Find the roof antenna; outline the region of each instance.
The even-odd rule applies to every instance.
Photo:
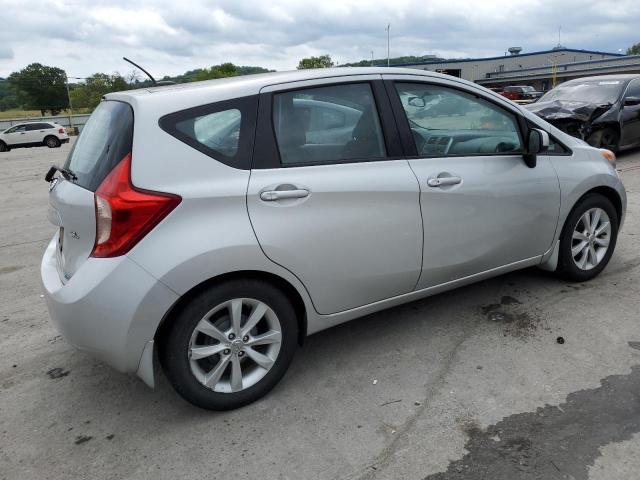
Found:
[[[156,86],[157,82],[151,74],[143,68],[131,60],[125,57],[122,57],[123,59],[124,60],[131,64],[145,73],[149,78],[154,86]]]
[[[174,81],[166,80],[156,81],[152,75],[146,70],[131,60],[125,57],[122,57],[123,59],[124,60],[131,64],[145,73],[149,78],[154,86],[174,85],[175,83]]]

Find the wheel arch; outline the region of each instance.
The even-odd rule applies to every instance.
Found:
[[[182,295],[171,307],[164,316],[157,328],[153,339],[157,341],[162,341],[167,332],[169,327],[179,311],[195,296],[204,290],[225,282],[232,280],[243,279],[260,280],[277,286],[291,301],[296,314],[299,329],[298,334],[298,344],[303,345],[307,332],[307,311],[304,300],[296,288],[287,280],[275,274],[263,271],[253,270],[241,270],[239,271],[229,272],[212,277],[196,285]]]
[[[607,186],[602,185],[591,189],[586,192],[576,201],[571,210],[572,213],[575,208],[588,194],[599,194],[610,200],[614,206],[618,218],[618,222],[620,222],[622,217],[623,211],[622,199],[619,194],[614,188]]]
[[[55,135],[51,134],[47,134],[43,139],[42,142],[45,146],[49,138],[54,138],[58,144],[61,144],[61,142],[59,138]]]

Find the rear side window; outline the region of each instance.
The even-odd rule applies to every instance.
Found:
[[[83,128],[64,166],[77,176],[76,184],[91,191],[95,191],[110,172],[132,149],[133,129],[134,118],[132,109],[127,103],[115,101],[103,101],[98,106]]]
[[[195,107],[166,115],[160,119],[159,124],[162,129],[184,143],[216,160],[234,168],[249,169],[251,165],[251,157],[257,111],[257,96],[251,96]]]
[[[40,130],[53,128],[50,124],[44,123],[33,123],[27,125],[27,130],[30,131],[35,131]]]

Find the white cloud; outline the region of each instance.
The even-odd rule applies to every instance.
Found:
[[[391,22],[391,56],[435,54],[448,57],[500,55],[510,46],[518,45],[529,51],[552,48],[557,42],[557,27],[562,24],[562,43],[570,47],[617,52],[640,40],[637,26],[640,22],[637,0],[619,0],[614,3],[597,0],[521,0],[517,2],[444,0],[392,0],[374,1],[352,0],[325,0],[310,2],[294,0],[218,0],[213,4],[206,0],[108,0],[29,0],[26,8],[24,0],[2,0],[3,24],[0,30],[0,77],[35,61],[64,68],[70,76],[85,76],[95,72],[129,71],[130,67],[120,59],[123,55],[138,61],[159,77],[227,61],[244,65],[257,65],[278,69],[292,69],[303,56],[328,53],[340,63],[369,58],[371,50],[378,59],[386,55],[386,23]]]

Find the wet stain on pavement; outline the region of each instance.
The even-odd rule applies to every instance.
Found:
[[[57,379],[62,378],[68,375],[69,375],[70,371],[64,370],[65,369],[56,367],[56,368],[51,369],[46,372],[48,376],[52,379]]]
[[[25,267],[21,266],[9,266],[7,267],[1,267],[0,270],[0,275],[2,275],[12,273],[21,269]]]
[[[486,316],[489,321],[504,324],[504,335],[524,339],[528,338],[534,335],[540,326],[546,328],[542,317],[536,313],[531,312],[519,307],[522,303],[518,299],[511,296],[503,296],[500,303],[490,304],[480,307],[482,314]]]
[[[77,436],[75,441],[73,442],[77,445],[79,445],[85,443],[89,441],[94,437],[90,436],[86,436],[82,435],[84,436]]]
[[[562,479],[587,480],[589,468],[600,455],[600,448],[611,443],[629,440],[635,433],[640,432],[640,365],[632,368],[631,374],[609,376],[602,380],[601,387],[574,392],[568,395],[566,402],[556,407],[547,405],[532,412],[511,415],[484,430],[477,428],[464,429],[469,438],[464,446],[468,453],[461,459],[450,463],[446,471],[428,476],[424,480],[539,480]]]

